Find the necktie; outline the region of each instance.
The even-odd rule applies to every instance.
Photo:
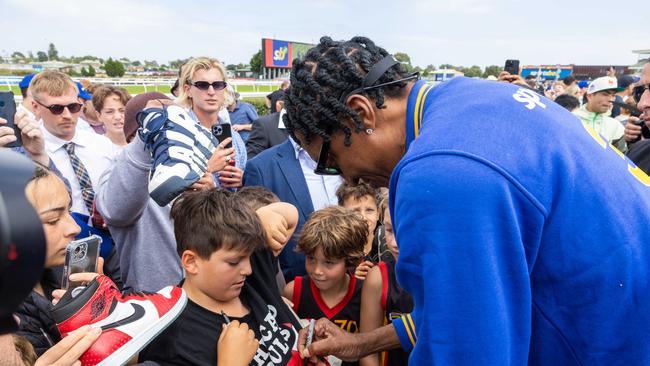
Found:
[[[74,143],[66,143],[64,147],[69,156],[71,164],[81,188],[81,191],[85,206],[86,206],[90,215],[93,211],[93,202],[95,194],[88,172],[79,158],[75,153],[75,147]]]

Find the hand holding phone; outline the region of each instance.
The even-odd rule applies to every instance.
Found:
[[[14,131],[15,141],[9,143],[3,146],[5,147],[15,147],[22,146],[21,132],[15,124],[14,119],[16,112],[16,107],[15,100],[13,92],[9,91],[7,92],[0,92],[0,117],[6,121],[5,126],[13,129]]]
[[[62,281],[63,289],[68,289],[81,286],[82,282],[73,282],[69,280],[69,276],[74,273],[92,272],[97,272],[98,262],[102,239],[98,235],[93,235],[88,237],[73,241],[68,244],[66,248],[66,254]]]
[[[232,138],[232,126],[227,123],[219,123],[212,126],[212,135],[218,139],[219,143],[223,142],[227,138]],[[232,148],[232,142],[230,142],[223,147],[227,148]]]
[[[519,60],[512,59],[508,59],[505,63],[504,70],[505,71],[509,73],[511,75],[519,75],[520,69],[519,71],[519,67],[520,63]]]

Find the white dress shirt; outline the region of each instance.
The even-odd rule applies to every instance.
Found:
[[[289,138],[295,150],[296,158],[299,162],[307,184],[314,210],[317,211],[325,207],[338,204],[338,200],[336,196],[336,191],[344,180],[339,176],[318,175],[313,172],[317,164],[302,147],[300,147],[290,136]]]
[[[111,164],[114,156],[119,151],[107,137],[90,132],[77,129],[75,135],[72,140],[68,141],[63,140],[53,135],[43,126],[41,126],[44,136],[46,150],[49,156],[63,176],[69,181],[72,195],[72,204],[71,211],[86,215],[90,215],[84,203],[79,183],[74,171],[67,152],[63,146],[69,142],[75,143],[75,153],[84,165],[89,175],[93,188],[96,192],[100,176]]]

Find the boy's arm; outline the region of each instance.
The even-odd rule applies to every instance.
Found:
[[[380,267],[376,266],[371,269],[365,279],[362,290],[361,297],[360,332],[364,333],[373,330],[382,326],[383,320],[383,316],[382,291],[383,287]],[[378,354],[373,354],[362,358],[359,362],[359,366],[379,366],[379,359]]]
[[[282,294],[283,297],[291,301],[292,301],[293,297],[294,287],[294,281],[290,281],[285,287]]]
[[[278,202],[259,208],[256,212],[263,226],[267,236],[267,241],[268,247],[273,253],[277,257],[293,234],[296,228],[298,220],[298,211],[294,206],[288,203],[281,202]]]

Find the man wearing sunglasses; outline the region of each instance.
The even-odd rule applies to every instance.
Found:
[[[643,98],[648,96],[648,87],[650,84],[650,61],[643,66],[641,78],[633,90],[631,97],[633,97],[637,103],[637,108],[640,109],[643,114],[638,118],[633,116],[629,118],[629,123],[626,124],[625,129],[625,138],[629,143],[633,143],[641,139],[642,125],[640,121],[650,124],[650,111],[646,111],[649,105],[648,100]],[[638,148],[635,143],[634,149]]]
[[[110,165],[113,157],[117,150],[107,137],[77,129],[77,123],[82,104],[78,96],[79,92],[76,85],[67,75],[58,71],[48,70],[36,75],[30,85],[33,97],[32,105],[37,118],[41,119],[46,151],[63,176],[69,181],[71,187],[72,201],[71,211],[85,217],[92,214],[95,188],[100,176]]]
[[[317,321],[313,342],[303,356],[332,354],[347,361],[393,347],[414,347],[408,362],[413,365],[650,365],[650,278],[647,269],[650,265],[650,231],[644,229],[650,220],[650,178],[633,166],[594,131],[558,105],[521,86],[459,77],[434,87],[406,73],[393,57],[364,36],[340,42],[325,37],[301,59],[294,60],[284,122],[292,134],[317,162],[320,174],[340,173],[352,183],[361,178],[377,185],[390,185],[390,209],[400,253],[396,268],[399,284],[414,297],[415,311],[369,333],[347,334],[326,319]],[[298,343],[302,349],[308,334],[303,329]]]

